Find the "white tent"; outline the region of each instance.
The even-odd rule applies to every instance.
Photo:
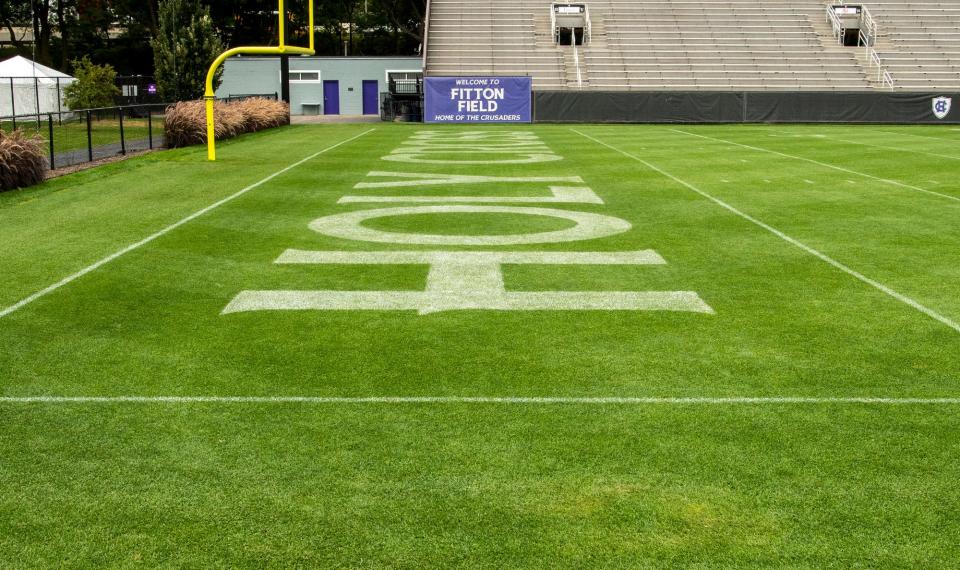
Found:
[[[62,89],[74,81],[73,77],[20,56],[15,56],[0,63],[0,117],[7,117],[13,115],[32,115],[38,113],[54,113],[61,110],[68,111],[62,100]]]

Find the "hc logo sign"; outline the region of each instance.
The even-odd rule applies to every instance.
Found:
[[[951,107],[952,99],[947,97],[935,97],[932,102],[933,113],[937,119],[943,119],[949,114]]]

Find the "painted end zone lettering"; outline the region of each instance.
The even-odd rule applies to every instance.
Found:
[[[532,77],[503,77],[425,77],[424,82],[424,122],[429,123],[531,123],[531,105]]]
[[[506,291],[501,265],[541,264],[548,265],[660,265],[667,263],[653,250],[618,252],[462,252],[440,251],[384,251],[372,252],[287,250],[275,262],[281,264],[344,264],[355,265],[378,264],[425,264],[431,266],[424,291],[396,291],[276,290],[242,291],[223,309],[223,314],[258,311],[318,310],[322,311],[393,310],[413,310],[422,315],[454,310],[555,311],[674,311],[712,314],[714,310],[693,291],[561,291],[517,292]]]

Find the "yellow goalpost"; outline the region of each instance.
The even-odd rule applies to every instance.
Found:
[[[204,98],[206,105],[208,160],[216,161],[214,110],[215,95],[213,84],[216,71],[226,59],[235,55],[247,54],[256,55],[314,55],[314,0],[308,0],[309,47],[287,46],[285,37],[286,15],[284,8],[284,0],[278,0],[279,36],[279,46],[245,46],[229,49],[216,58],[209,69],[206,78]]]

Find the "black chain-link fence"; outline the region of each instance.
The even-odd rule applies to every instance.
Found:
[[[66,167],[129,153],[165,147],[164,115],[167,104],[147,104],[61,112],[51,112],[28,117],[20,116],[0,117],[0,128],[7,132],[19,128],[25,132],[42,138],[51,169]]]

